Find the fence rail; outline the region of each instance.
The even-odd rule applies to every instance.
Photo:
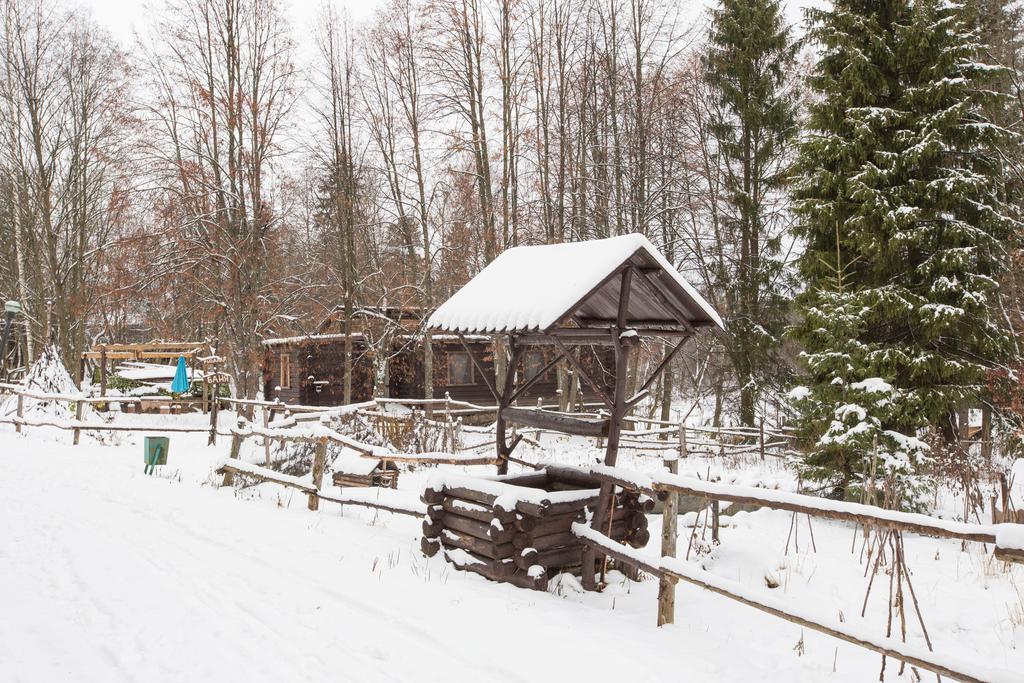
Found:
[[[329,495],[321,491],[329,441],[357,450],[363,457],[402,462],[445,464],[495,464],[496,459],[467,453],[439,453],[399,454],[353,439],[323,424],[323,417],[371,411],[390,403],[429,404],[424,400],[385,399],[331,408],[225,398],[215,401],[210,427],[159,424],[149,425],[94,424],[81,420],[83,405],[102,402],[144,402],[144,397],[92,397],[35,392],[16,385],[0,384],[0,388],[18,397],[18,415],[0,418],[0,423],[14,424],[19,432],[24,427],[51,427],[74,431],[76,444],[80,431],[208,432],[212,440],[217,434],[232,437],[231,454],[237,457],[241,442],[249,438],[314,443],[315,449],[310,482],[231,457],[220,462],[215,469],[229,486],[237,475],[293,488],[308,496],[308,507],[316,511],[321,501],[359,506],[412,516],[424,516],[427,507],[421,503],[400,500],[393,492],[380,498],[380,489],[358,489],[378,492],[376,500],[354,494]],[[571,531],[588,547],[649,572],[663,581],[659,596],[659,622],[673,621],[665,605],[674,603],[674,584],[682,580],[791,622],[938,674],[969,682],[1017,680],[1008,672],[983,669],[888,638],[872,638],[861,631],[783,606],[779,600],[676,560],[674,524],[662,537],[662,557],[654,557],[617,542],[587,525],[576,523]],[[600,465],[587,468],[550,466],[592,475],[607,484],[669,500],[679,495],[702,497],[709,500],[752,504],[788,511],[934,537],[994,544],[997,558],[1024,563],[1024,552],[1014,547],[1000,548],[1000,526],[960,523],[853,503],[828,500],[802,494],[703,481],[673,474],[669,458],[670,473],[643,473]],[[646,436],[676,435],[680,456],[688,453],[687,433],[744,439],[740,447],[763,456],[768,447],[790,442],[792,435],[780,430],[737,428],[713,429],[638,418],[633,421],[659,425],[653,430],[626,432],[629,437],[640,441]],[[285,419],[269,424],[264,413],[264,426],[254,425],[242,418],[233,426],[222,430],[216,421],[219,403],[283,411]],[[73,403],[76,407],[76,420],[25,419],[23,412],[25,398]],[[493,408],[443,399],[438,405],[487,411]],[[696,445],[722,447],[723,443],[696,439]]]
[[[969,683],[1010,683],[1019,680],[1019,673],[990,669],[937,654],[902,642],[892,638],[874,638],[865,633],[863,629],[854,629],[839,623],[829,623],[819,616],[785,606],[778,600],[770,596],[763,596],[737,582],[724,579],[706,571],[695,568],[672,557],[656,558],[623,544],[618,543],[578,521],[573,526],[573,533],[588,547],[640,568],[658,578],[673,583],[683,581],[801,626],[935,673]]]
[[[263,427],[279,428],[355,414],[377,422],[381,430],[401,436],[422,424],[447,431],[437,443],[408,444],[425,451],[436,450],[438,446],[451,451],[463,450],[457,436],[464,431],[479,431],[462,424],[462,418],[491,416],[499,408],[450,398],[420,399],[376,398],[368,401],[338,406],[318,406],[261,400],[219,397],[203,404],[200,399],[180,399],[146,396],[89,396],[85,394],[52,394],[31,390],[16,384],[0,383],[0,392],[26,399],[63,402],[74,405],[77,415],[81,414],[82,407],[113,404],[138,406],[141,413],[148,406],[195,406],[197,402],[209,408],[211,426],[205,429],[210,435],[211,445],[221,433],[213,428],[222,405],[252,413],[259,411]],[[783,457],[795,453],[796,438],[790,430],[767,427],[762,419],[758,427],[704,427],[632,415],[629,419],[636,427],[622,432],[622,448],[652,454],[685,448],[691,456],[757,455],[761,457]],[[15,424],[17,428],[41,426],[73,428],[80,431],[131,431],[119,426],[104,426],[86,422],[64,425],[25,419],[20,407],[15,418],[1,417],[0,423]],[[202,432],[200,427],[152,427],[144,425],[137,429],[173,432]],[[530,428],[518,430],[523,434],[536,434],[532,442],[536,446],[544,430]],[[406,415],[389,413],[388,406],[401,406],[413,409]],[[572,416],[596,418],[601,414],[594,412],[573,412]],[[538,408],[546,410],[557,409],[556,405],[538,404]],[[465,447],[474,450],[479,443]]]
[[[225,476],[225,485],[231,485],[233,476],[243,476],[296,489],[308,496],[310,501],[309,505],[310,509],[317,509],[320,500],[343,505],[353,505],[421,518],[426,514],[426,505],[417,501],[379,500],[368,500],[360,496],[344,495],[328,495],[321,491],[322,483],[310,482],[253,464],[228,459],[220,462],[215,471]],[[392,489],[374,489],[378,494]],[[393,494],[385,494],[384,498],[394,498]]]
[[[648,572],[660,580],[658,619],[660,625],[674,621],[675,585],[678,580],[692,584],[786,620],[935,673],[971,683],[1014,681],[1020,676],[1006,671],[992,670],[951,658],[889,638],[874,638],[864,631],[786,606],[777,599],[695,567],[676,558],[676,528],[674,519],[664,525],[660,557],[655,557],[615,541],[598,529],[583,523],[574,524],[572,531],[587,548]],[[1024,551],[1013,547],[1000,547],[1002,530],[1012,525],[990,525],[955,522],[918,514],[883,509],[868,505],[829,500],[798,493],[711,482],[677,475],[671,460],[668,472],[646,473],[601,465],[590,467],[561,468],[593,476],[606,484],[666,500],[666,517],[677,515],[675,500],[678,495],[697,496],[713,502],[715,510],[719,501],[752,504],[786,511],[932,537],[993,544],[997,560],[1024,562]],[[1009,538],[1016,538],[1016,534],[1005,534]]]

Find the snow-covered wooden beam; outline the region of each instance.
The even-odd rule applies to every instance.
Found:
[[[30,418],[15,417],[11,418],[0,418],[0,424],[13,424],[17,426],[36,427],[52,427],[64,430],[102,431],[147,432],[188,433],[204,433],[209,432],[209,428],[183,425],[171,425],[162,423],[154,425],[136,424],[117,424],[93,423],[76,420],[40,419]]]
[[[469,466],[474,465],[494,465],[498,462],[497,458],[470,453],[424,452],[426,453],[408,453],[390,454],[381,456],[362,453],[363,458],[384,460],[388,461],[418,464],[443,464]]]
[[[996,526],[966,523],[940,519],[921,514],[890,510],[864,504],[821,498],[798,493],[731,484],[711,482],[684,476],[665,473],[640,473],[626,469],[598,465],[588,468],[578,468],[614,485],[646,492],[670,492],[728,502],[754,505],[812,515],[824,518],[895,529],[925,536],[996,544]]]
[[[995,558],[1005,561],[1024,564],[1024,524],[1010,523],[995,524],[996,532],[996,548],[994,554]]]
[[[309,480],[303,477],[296,477],[250,463],[234,459],[224,459],[214,469],[219,475],[228,473],[250,477],[265,482],[296,489],[307,495],[314,496],[318,499],[343,505],[353,505],[386,511],[394,513],[420,517],[426,514],[427,506],[415,500],[403,500],[395,491],[376,488],[365,488],[358,491],[333,495],[324,493]]]

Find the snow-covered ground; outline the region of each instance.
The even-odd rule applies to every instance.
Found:
[[[654,681],[877,681],[880,657],[685,584],[678,587],[676,625],[655,628],[657,582],[632,583],[617,574],[604,594],[581,594],[566,580],[557,594],[526,591],[453,570],[440,556],[426,560],[420,553],[418,519],[327,504],[312,514],[300,493],[270,485],[240,489],[220,488],[211,468],[227,452],[226,442],[207,448],[204,435],[172,435],[168,465],[154,478],[142,474],[141,435],[123,435],[111,446],[89,439],[74,448],[69,434],[37,429],[20,436],[0,425],[0,681],[199,681],[203,680],[490,681],[623,680]],[[907,536],[907,560],[935,650],[992,668],[1024,672],[1024,568],[1007,569],[979,547]],[[858,623],[867,580],[849,526],[814,521],[815,552],[811,551],[806,519],[800,519],[800,550],[784,554],[791,516],[780,511],[736,513],[722,530],[722,545],[702,560],[707,569],[832,617]],[[753,461],[723,472],[723,463],[702,462],[683,467],[786,487],[792,479],[778,464]],[[884,635],[887,576],[877,578],[864,622]],[[547,442],[550,457],[567,462],[583,462],[593,454],[576,442]],[[431,473],[426,469],[403,473],[400,486],[412,494]],[[203,416],[123,416],[119,421],[197,420]],[[626,456],[619,463],[629,467],[659,468],[657,459]],[[888,662],[886,680],[897,680],[898,663]],[[912,622],[908,639],[923,644],[919,629]],[[659,516],[650,517],[652,539],[659,537]],[[253,443],[249,459],[261,460],[263,451]]]

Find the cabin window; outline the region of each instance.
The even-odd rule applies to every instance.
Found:
[[[282,353],[280,357],[279,388],[287,389],[291,387],[291,355]]]
[[[545,365],[545,360],[542,352],[536,351],[527,351],[524,357],[524,364],[525,380],[529,381],[541,373]]]
[[[469,353],[448,353],[448,385],[466,385],[473,384],[473,369],[471,359]]]

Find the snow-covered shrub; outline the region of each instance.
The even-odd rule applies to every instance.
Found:
[[[47,346],[31,367],[21,383],[25,389],[35,392],[50,394],[75,395],[81,393],[62,361],[59,351],[55,345]],[[23,416],[26,420],[34,420],[61,423],[70,423],[75,420],[75,404],[68,401],[24,397]],[[11,416],[17,413],[17,396],[12,395],[5,398],[0,404],[0,415]],[[93,409],[91,405],[83,405],[82,422],[104,422],[103,417]],[[82,437],[109,443],[117,440],[114,434],[99,432],[83,432]]]
[[[276,441],[271,448],[271,458],[275,468],[286,474],[300,476],[308,474],[312,469],[316,444],[286,441]],[[387,440],[375,430],[371,424],[363,416],[353,413],[330,419],[325,425],[336,431],[364,444],[392,448]],[[328,471],[343,448],[342,444],[329,440],[327,450],[326,464]]]
[[[929,482],[920,472],[930,455],[930,446],[911,429],[908,434],[893,427],[903,422],[900,413],[907,404],[907,392],[897,389],[880,377],[871,377],[850,383],[835,382],[829,392],[832,398],[828,403],[820,402],[814,392],[805,387],[796,387],[789,396],[805,415],[817,414],[825,418],[823,431],[810,454],[796,463],[803,478],[832,485],[836,494],[849,498],[860,498],[868,488],[867,498],[871,499],[880,494],[884,481],[894,486],[896,497],[906,508],[919,508],[919,498],[926,492]]]

